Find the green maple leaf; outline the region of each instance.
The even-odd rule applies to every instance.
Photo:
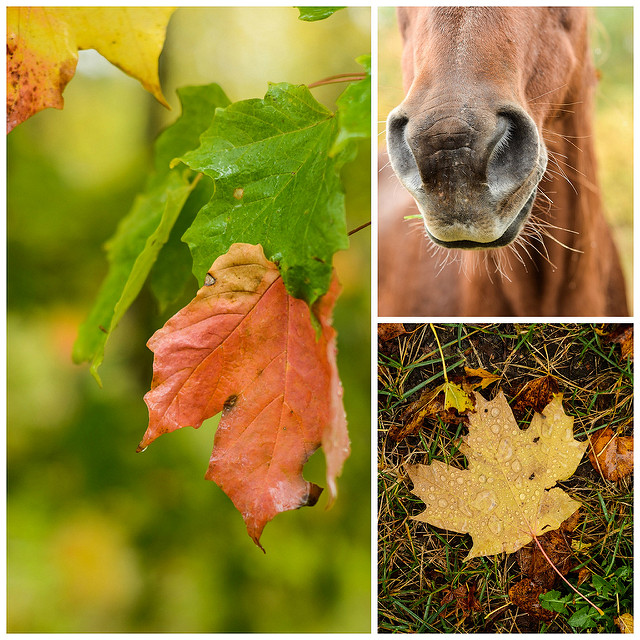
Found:
[[[98,369],[103,359],[106,342],[124,314],[136,298],[167,240],[186,201],[198,181],[190,170],[170,171],[169,164],[171,159],[197,145],[199,133],[209,124],[216,108],[228,104],[229,100],[216,84],[200,87],[190,87],[179,92],[183,108],[182,116],[161,134],[155,145],[155,172],[151,177],[144,192],[137,197],[130,212],[120,223],[115,235],[107,244],[109,271],[98,292],[96,300],[87,318],[80,328],[73,350],[74,362],[91,361],[91,372],[99,383]],[[164,286],[173,286],[172,281]]]
[[[371,132],[371,55],[363,55],[355,60],[364,67],[367,75],[364,79],[349,85],[337,100],[340,130],[332,153],[343,148],[350,140],[370,138]]]
[[[298,20],[311,22],[325,19],[333,15],[337,11],[347,7],[297,7],[299,11]]]
[[[287,289],[290,294],[311,304],[327,291],[331,279],[333,253],[348,247],[343,194],[338,172],[350,153],[350,148],[331,154],[339,132],[338,117],[316,101],[306,87],[283,83],[271,85],[264,99],[244,100],[218,110],[209,129],[200,137],[200,147],[179,158],[192,169],[204,173],[215,181],[213,198],[198,214],[193,224],[182,238],[191,248],[195,276],[201,285],[213,259],[223,254],[235,243],[261,244],[268,259],[277,263]]]

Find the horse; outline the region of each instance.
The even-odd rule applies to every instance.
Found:
[[[617,251],[603,214],[592,138],[593,94],[597,79],[589,45],[587,9],[576,7],[492,7],[397,8],[398,23],[403,40],[402,69],[405,98],[387,118],[387,148],[389,163],[379,173],[378,316],[628,316],[624,279]]]

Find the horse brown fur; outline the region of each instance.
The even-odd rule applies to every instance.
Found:
[[[487,82],[516,98],[534,121],[549,152],[549,164],[538,189],[532,217],[551,225],[543,245],[531,236],[529,244],[517,247],[520,260],[509,247],[479,251],[436,249],[425,236],[418,221],[406,222],[402,217],[419,214],[416,204],[385,165],[379,176],[379,316],[624,316],[628,314],[623,275],[611,234],[604,218],[597,179],[592,127],[593,91],[596,79],[588,41],[588,13],[586,9],[535,7],[452,8],[438,10],[422,8],[399,9],[399,21],[404,38],[403,75],[407,99],[417,110],[423,85],[435,82],[447,57],[442,50],[444,39],[429,37],[439,29],[454,29],[463,22],[494,25],[498,33],[484,33],[471,44],[477,68],[469,71],[471,83]],[[558,43],[552,30],[560,23],[568,36]],[[534,27],[538,37],[531,39],[518,35]],[[517,64],[516,74],[507,64]],[[485,11],[492,14],[488,23]]]

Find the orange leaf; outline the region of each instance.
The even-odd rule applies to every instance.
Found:
[[[483,368],[475,369],[465,367],[465,372],[468,377],[476,377],[481,378],[479,382],[470,384],[471,388],[474,389],[478,388],[485,389],[491,384],[500,380],[501,376],[496,374],[492,374],[484,369]]]
[[[195,299],[173,317],[147,343],[155,355],[152,387],[145,397],[151,419],[139,451],[160,435],[188,425],[198,428],[204,420],[222,411],[206,478],[217,482],[242,514],[249,534],[258,545],[265,524],[280,512],[315,503],[322,489],[302,478],[303,465],[320,445],[324,448],[331,501],[336,495],[335,481],[350,450],[336,362],[335,332],[329,322],[339,288],[335,278],[329,291],[313,308],[321,327],[317,338],[307,303],[288,296],[276,266],[266,259],[260,246],[237,244],[215,261]]]
[[[7,132],[37,112],[48,107],[61,109],[63,105],[62,92],[75,73],[78,50],[93,48],[129,75],[135,78],[164,105],[168,106],[161,92],[158,76],[157,62],[163,46],[167,23],[174,9],[166,7],[7,7]]]
[[[633,436],[620,437],[616,435],[611,428],[605,427],[591,434],[590,439],[589,458],[594,468],[607,480],[616,481],[630,474],[633,470]]]

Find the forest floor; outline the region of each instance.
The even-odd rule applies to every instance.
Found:
[[[382,633],[435,633],[616,632],[633,619],[633,474],[626,471],[620,458],[617,480],[605,479],[590,461],[597,431],[609,426],[611,446],[633,443],[633,330],[631,325],[593,324],[434,324],[379,325],[378,396],[378,630]],[[432,393],[445,381],[462,387],[471,398],[477,393],[490,400],[502,389],[521,429],[526,429],[536,409],[539,413],[555,393],[561,393],[564,412],[574,418],[574,438],[589,445],[574,475],[556,484],[582,505],[577,513],[562,526],[545,548],[567,579],[602,611],[602,615],[578,596],[533,551],[534,541],[520,551],[464,560],[472,545],[471,535],[444,530],[413,518],[425,510],[425,503],[411,492],[413,485],[407,471],[407,464],[428,464],[437,459],[458,468],[466,468],[466,458],[459,450],[461,438],[467,434],[468,412],[443,408],[444,393]]]

